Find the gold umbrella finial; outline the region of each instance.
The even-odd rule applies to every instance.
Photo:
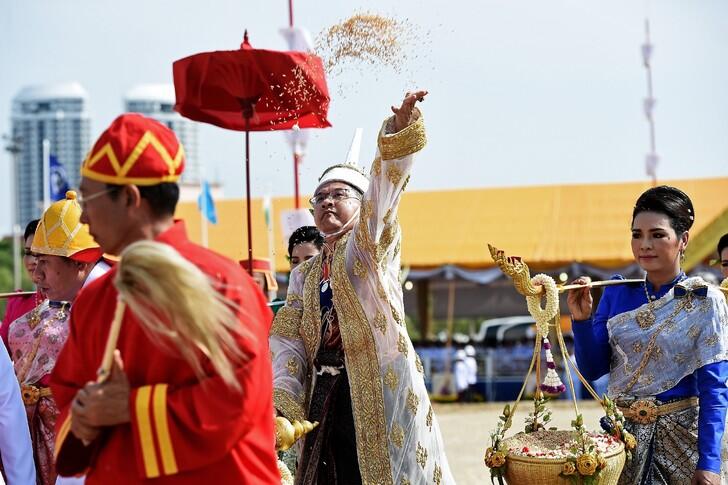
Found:
[[[295,442],[318,426],[318,422],[312,422],[305,420],[301,421],[295,420],[291,422],[286,418],[278,415],[275,420],[276,451],[284,451],[289,449]]]

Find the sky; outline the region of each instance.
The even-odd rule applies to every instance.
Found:
[[[314,131],[301,170],[302,191],[309,194],[324,167],[344,160],[355,127],[364,128],[361,163],[367,167],[374,153],[378,127],[407,89],[424,88],[431,93],[422,105],[430,143],[418,157],[408,191],[572,183],[594,183],[645,180],[644,159],[649,147],[648,128],[641,106],[646,93],[646,77],[640,54],[646,16],[651,22],[657,151],[661,158],[657,177],[664,179],[728,176],[728,3],[723,0],[602,1],[594,0],[408,0],[390,1],[294,0],[294,23],[315,35],[357,12],[366,11],[400,19],[408,25],[407,59],[398,73],[385,67],[350,66],[341,74],[329,78],[331,128]],[[92,142],[121,111],[123,94],[135,84],[172,82],[172,61],[202,51],[237,49],[247,28],[254,48],[287,49],[278,29],[288,24],[287,0],[127,0],[123,2],[104,0],[0,0],[0,134],[10,133],[11,100],[24,85],[77,81],[89,92]],[[224,185],[225,197],[240,197],[244,191],[243,134],[201,124],[198,151],[208,176]],[[253,195],[293,195],[292,155],[282,133],[252,133],[251,150]],[[5,151],[0,152],[0,205],[10,208],[9,157]],[[10,209],[0,211],[0,234],[10,231]]]

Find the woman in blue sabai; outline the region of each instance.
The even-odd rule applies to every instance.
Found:
[[[697,277],[687,277],[680,267],[695,217],[693,206],[688,196],[678,188],[663,186],[647,190],[638,199],[633,210],[631,228],[631,245],[636,262],[647,274],[644,282],[606,287],[595,313],[589,288],[569,292],[568,303],[572,315],[577,363],[587,379],[596,379],[609,373],[608,393],[617,403],[626,418],[626,428],[637,438],[637,446],[620,479],[621,484],[721,484],[721,468],[728,467],[721,445],[724,433],[728,400],[728,308],[721,292]],[[576,283],[585,283],[587,278],[579,278]]]

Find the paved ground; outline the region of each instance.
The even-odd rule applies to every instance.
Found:
[[[489,472],[483,461],[483,455],[490,442],[489,434],[496,424],[505,403],[487,403],[485,404],[435,404],[434,409],[440,425],[449,462],[458,485],[479,485],[490,484]],[[575,414],[572,404],[565,400],[549,404],[553,410],[552,426],[568,430]],[[587,429],[599,429],[599,420],[603,413],[598,404],[593,401],[583,401],[578,404]],[[533,409],[530,401],[524,401],[518,409],[509,435],[523,430],[524,417]]]

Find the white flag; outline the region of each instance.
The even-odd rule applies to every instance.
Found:
[[[653,51],[653,44],[649,43],[642,44],[641,49],[642,56],[645,67],[651,66],[650,65],[651,59]]]
[[[652,121],[652,117],[654,108],[656,104],[656,99],[651,97],[649,98],[645,98],[643,101],[643,105],[644,113],[648,121]]]
[[[655,180],[657,178],[657,174],[656,170],[659,162],[659,156],[655,153],[647,153],[645,160],[645,164],[646,174]]]

